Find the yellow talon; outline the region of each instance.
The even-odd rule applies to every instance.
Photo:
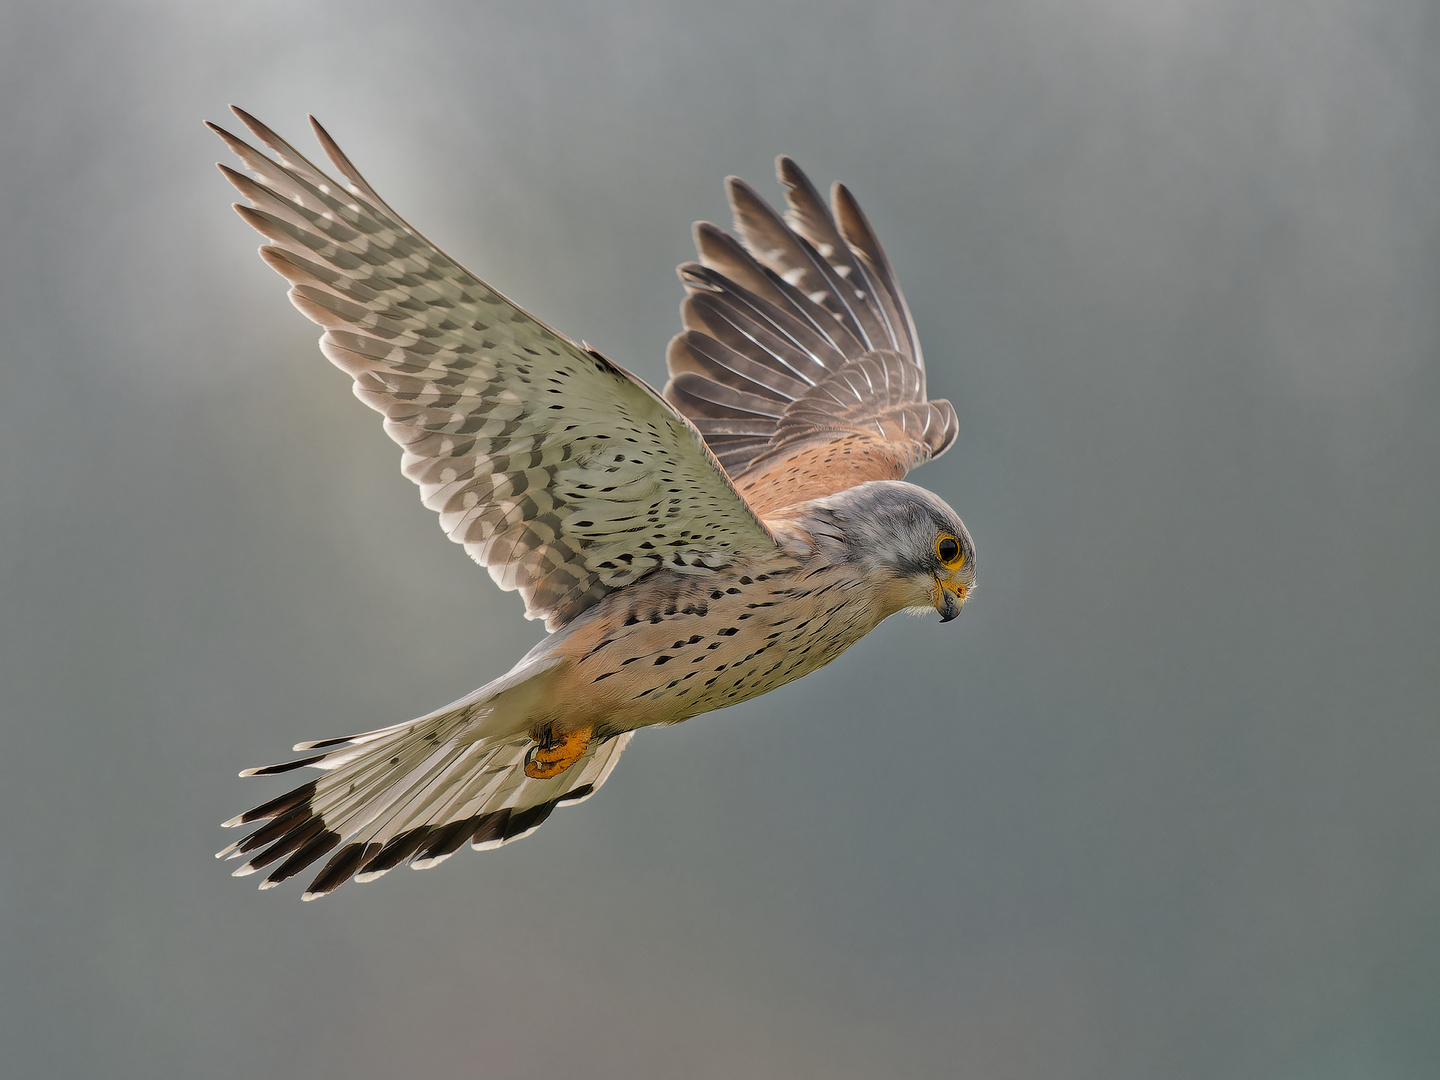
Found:
[[[575,763],[585,754],[593,734],[593,727],[586,727],[562,733],[557,736],[550,724],[531,732],[536,744],[527,754],[524,769],[526,776],[533,779],[549,779],[559,775]]]

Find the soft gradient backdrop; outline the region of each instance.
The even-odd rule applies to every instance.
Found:
[[[1004,1080],[1409,1080],[1434,1076],[1440,1046],[1440,9],[1426,0],[999,0],[989,3],[9,3],[0,12],[0,1040],[8,1077],[792,1078],[971,1077]],[[237,101],[308,148],[305,112],[317,113],[387,199],[455,256],[539,315],[658,383],[694,218],[725,219],[722,177],[741,173],[774,198],[773,156],[853,186],[890,250],[924,338],[933,391],[958,405],[959,443],[915,477],[956,505],[978,542],[980,590],[958,622],[894,619],[828,670],[745,706],[639,737],[600,796],[514,846],[300,904],[298,885],[262,894],[214,861],[223,819],[283,789],[235,771],[282,758],[290,743],[388,724],[439,706],[504,671],[540,631],[440,531],[398,470],[398,454],[289,305],[211,164],[224,150],[200,125]]]

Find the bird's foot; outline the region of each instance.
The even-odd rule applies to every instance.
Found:
[[[525,776],[534,779],[549,779],[559,775],[580,759],[586,752],[593,734],[593,727],[589,726],[561,733],[555,732],[553,725],[545,725],[530,732],[536,743],[527,754],[524,767]]]

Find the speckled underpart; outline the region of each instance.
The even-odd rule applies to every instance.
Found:
[[[434,866],[462,847],[491,848],[533,832],[556,807],[585,800],[604,783],[635,729],[679,721],[758,696],[825,665],[897,610],[932,607],[951,620],[974,585],[974,548],[962,522],[942,500],[899,479],[952,444],[959,426],[949,402],[928,399],[919,340],[888,259],[851,194],[837,184],[829,208],[790,159],[778,162],[787,202],[783,218],[738,179],[728,185],[738,240],[711,225],[696,226],[699,261],[682,266],[684,331],[671,342],[663,397],[607,358],[536,320],[420,236],[381,199],[318,124],[314,132],[343,182],[322,171],[253,117],[235,112],[270,155],[214,127],[253,175],[221,169],[250,204],[235,208],[267,241],[261,257],[288,281],[294,306],[325,330],[320,345],[402,449],[402,467],[447,533],[552,632],[506,675],[432,714],[374,731],[295,745],[299,759],[242,773],[267,776],[312,767],[320,776],[226,823],[251,830],[219,855],[242,860],[237,877],[265,871],[264,889],[326,859],[304,897],[322,896],[349,880],[369,881],[400,865]]]
[[[557,683],[560,698],[588,700],[601,731],[679,722],[704,712],[749,700],[824,666],[875,626],[883,615],[865,596],[864,584],[849,567],[828,565],[814,557],[775,559],[743,572],[732,568],[697,580],[678,574],[659,575],[634,597],[623,593],[595,612],[605,625],[602,637],[591,646],[591,633],[557,644],[559,654],[579,654]]]

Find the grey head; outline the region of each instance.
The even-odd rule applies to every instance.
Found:
[[[854,565],[870,579],[896,586],[895,609],[935,607],[946,623],[958,615],[975,582],[975,551],[973,541],[959,515],[942,499],[921,487],[901,481],[884,480],[867,482],[807,504],[806,513],[798,520],[830,557]]]

